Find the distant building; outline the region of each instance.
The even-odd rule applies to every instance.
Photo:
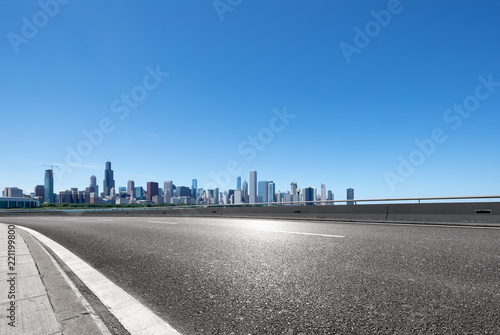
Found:
[[[177,197],[191,197],[191,189],[189,187],[183,186],[178,186],[177,189]]]
[[[354,190],[353,188],[349,188],[348,190],[347,188],[347,196],[346,200],[350,200],[354,200]],[[348,205],[352,205],[355,203],[352,201],[348,201],[347,204]]]
[[[264,203],[268,202],[268,181],[259,181],[258,184],[258,193],[257,202],[260,203]]]
[[[152,201],[153,203],[158,204],[163,204],[164,202],[164,197],[159,195],[155,195],[154,197],[153,195]]]
[[[35,208],[40,206],[40,205],[39,201],[33,199],[20,197],[18,198],[14,198],[0,197],[0,209],[19,208]]]
[[[95,192],[95,193],[99,194],[99,186],[97,184],[97,179],[95,175],[92,175],[90,178],[90,186],[91,192]]]
[[[219,204],[220,201],[219,188],[215,188],[214,191],[214,204]]]
[[[133,180],[129,180],[127,183],[127,194],[129,194],[131,198],[134,198],[135,194],[135,182]]]
[[[191,196],[192,198],[196,199],[197,197],[197,179],[192,179]]]
[[[143,194],[144,192],[144,190],[142,186],[137,186],[139,187],[135,187],[135,193],[134,197],[138,200],[144,200]]]
[[[248,190],[248,184],[246,180],[245,180],[242,185],[242,190],[241,188],[242,196],[242,202],[244,203],[248,203],[249,199]]]
[[[258,199],[257,198],[257,171],[256,171],[253,170],[249,172],[249,203],[253,204],[256,203],[257,203]]]
[[[240,189],[241,191],[241,176],[239,176],[238,178],[237,176],[236,189]]]
[[[164,182],[164,193],[165,201],[166,203],[170,203],[170,199],[174,196],[173,191],[173,182],[170,180]]]
[[[326,192],[326,188],[325,184],[322,184],[321,187],[321,196],[320,200],[322,201],[326,201],[328,199],[326,199],[327,197]],[[325,205],[327,204],[326,202],[322,202],[321,205]]]
[[[327,200],[332,200],[333,202],[334,198],[334,195],[330,189],[328,192]],[[335,204],[332,202],[328,204],[333,205]]]
[[[299,201],[297,191],[297,184],[296,182],[292,182],[291,185],[291,192],[290,190],[291,200],[289,201]]]
[[[275,193],[276,193],[275,188],[275,183],[274,183],[271,181],[270,180],[267,184],[267,202],[269,203],[276,202]]]
[[[235,191],[234,189],[234,204],[239,204],[243,203],[242,191],[240,189],[236,189]]]
[[[305,188],[304,188],[302,192],[303,192],[304,201],[315,201],[315,188],[309,187]],[[307,203],[305,204],[309,206],[314,205],[314,203]]]
[[[111,188],[115,188],[115,183],[113,174],[113,170],[111,168],[111,162],[107,161],[106,163],[105,172],[105,177],[103,183],[103,194],[105,197],[110,195]]]
[[[23,191],[20,189],[16,187],[6,187],[5,190],[5,197],[10,198],[22,198],[23,196]]]
[[[34,195],[37,197],[44,197],[44,186],[42,185],[37,185],[34,190]]]
[[[157,182],[148,182],[147,185],[147,192],[148,200],[151,201],[152,201],[153,197],[159,195],[158,184]]]
[[[55,203],[54,188],[53,170],[49,169],[45,171],[44,188],[44,202],[47,203]]]

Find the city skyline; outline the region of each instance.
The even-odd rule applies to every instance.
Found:
[[[2,49],[0,104],[5,138],[15,142],[2,148],[0,187],[16,186],[27,191],[40,183],[40,168],[54,164],[54,191],[87,186],[89,176],[95,175],[102,184],[102,162],[112,160],[117,187],[126,186],[129,179],[146,188],[147,181],[170,179],[189,187],[195,177],[199,188],[234,186],[237,177],[253,169],[259,172],[260,180],[272,180],[279,190],[295,180],[301,185],[329,185],[340,192],[353,187],[358,198],[385,198],[488,195],[498,194],[500,161],[496,146],[500,139],[496,126],[500,118],[500,42],[499,1],[454,1],[424,2],[404,0],[341,2],[323,1],[271,2],[258,0],[239,4],[222,13],[209,2],[178,1],[116,4],[90,1],[57,3],[57,13],[47,14],[45,2],[6,2],[0,27]],[[35,21],[46,16],[47,22]]]

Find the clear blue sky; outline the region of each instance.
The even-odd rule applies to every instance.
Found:
[[[231,176],[229,186],[219,179],[221,189],[235,188],[237,174],[248,181],[248,170],[258,170],[258,180],[274,180],[277,190],[289,190],[292,180],[302,187],[326,185],[339,200],[345,198],[345,189],[353,187],[357,198],[392,198],[396,197],[489,195],[500,194],[500,131],[500,66],[500,5],[499,1],[425,0],[379,1],[316,0],[308,1],[220,0],[215,8],[213,0],[109,1],[69,1],[56,7],[48,0],[45,12],[37,1],[4,1],[0,17],[0,112],[2,116],[0,187],[18,186],[28,193],[43,182],[45,164],[56,164],[55,191],[88,187],[90,175],[95,175],[102,189],[105,162],[110,157],[117,186],[125,186],[130,179],[145,187],[147,181],[173,180],[176,185],[191,186],[191,178],[197,178],[199,187],[213,186],[212,174]],[[100,127],[108,131],[88,142],[83,133]],[[274,117],[285,112],[294,115],[284,122]],[[256,137],[259,151],[249,143],[249,137]],[[453,110],[454,104],[465,105],[470,110]],[[242,170],[235,175],[227,164]],[[68,156],[68,152],[80,149],[81,154]],[[415,141],[426,143],[420,150]]]

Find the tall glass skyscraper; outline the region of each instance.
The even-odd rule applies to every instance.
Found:
[[[196,199],[197,197],[197,179],[192,179],[191,196],[192,198]]]
[[[249,203],[257,203],[257,172],[253,170],[249,172]]]
[[[258,181],[258,193],[257,202],[260,203],[264,203],[268,202],[268,181]]]
[[[115,188],[115,183],[113,175],[113,171],[111,168],[111,162],[107,161],[106,164],[105,173],[105,177],[103,183],[103,195],[105,196],[109,196],[112,188]]]
[[[90,187],[92,191],[90,191],[99,194],[98,186],[97,184],[97,180],[95,175],[92,175],[90,178]]]
[[[53,174],[53,170],[50,169],[45,171],[44,190],[44,202],[47,203],[55,203],[54,194],[54,185]]]
[[[241,176],[237,177],[237,182],[236,189],[240,189],[241,191],[241,177],[239,177]]]
[[[274,202],[276,201],[275,196],[276,191],[275,188],[275,183],[274,183],[271,181],[270,180],[267,184],[267,202],[269,203]]]

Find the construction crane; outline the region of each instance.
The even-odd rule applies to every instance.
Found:
[[[53,170],[53,167],[60,167],[56,165],[43,165],[44,166],[50,167],[49,166],[51,167],[51,170]]]

